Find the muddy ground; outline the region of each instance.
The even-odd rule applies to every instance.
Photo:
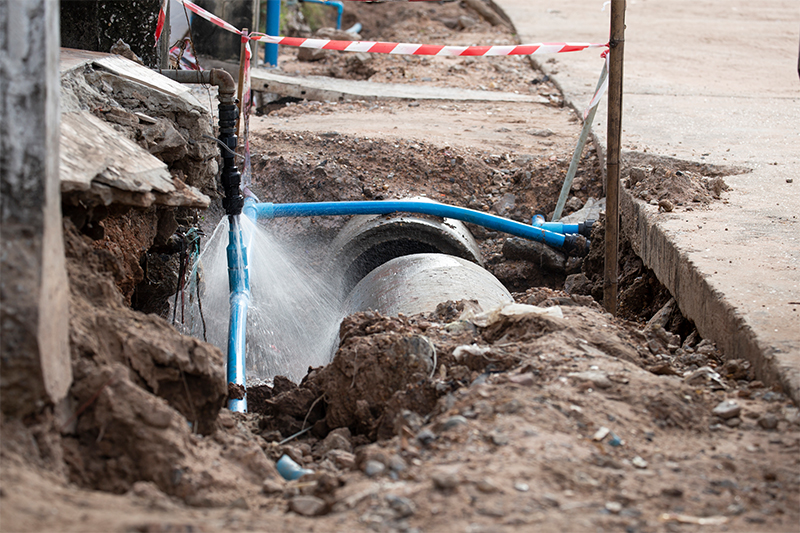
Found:
[[[299,385],[284,378],[248,391],[251,414],[234,414],[225,409],[224,357],[215,347],[177,333],[163,318],[163,304],[148,316],[134,309],[146,273],[139,273],[138,293],[131,290],[130,250],[118,253],[113,240],[139,234],[139,256],[153,244],[162,215],[152,212],[109,213],[101,236],[64,221],[72,297],[70,338],[75,380],[66,406],[46,407],[29,420],[3,419],[1,449],[0,526],[3,531],[115,531],[134,532],[262,530],[487,531],[796,531],[800,518],[800,414],[782,391],[763,386],[745,361],[730,361],[683,319],[667,292],[624,243],[620,264],[620,318],[612,318],[595,302],[602,299],[602,220],[592,234],[593,247],[586,258],[536,254],[516,239],[472,227],[490,270],[512,291],[518,304],[485,313],[466,302],[443,302],[435,312],[406,318],[363,313],[346,318],[340,327],[340,348],[331,364],[311,370]],[[542,104],[303,102],[272,104],[252,119],[253,189],[265,201],[358,200],[423,196],[528,222],[534,213],[552,213],[580,126],[572,110],[562,107],[557,90],[526,62],[508,58],[492,62],[329,55],[316,61],[297,61],[292,49],[282,51],[286,71],[492,90],[528,91],[542,96]],[[506,27],[491,25],[461,3],[421,4],[347,5],[344,26],[362,21],[364,38],[461,44],[514,42]],[[724,169],[701,168],[629,154],[625,182],[637,196],[666,210],[711,209],[725,197]],[[331,241],[342,219],[275,220],[277,232],[312,249]],[[593,148],[586,149],[566,212],[602,196],[602,166]],[[274,465],[285,454],[313,473],[285,482]],[[201,216],[177,211],[174,224],[190,224]],[[209,223],[219,218],[219,207],[201,215]]]

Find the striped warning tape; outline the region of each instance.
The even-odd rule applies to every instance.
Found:
[[[607,44],[591,43],[541,43],[517,45],[473,46],[459,46],[363,41],[344,41],[319,39],[273,36],[260,33],[250,33],[248,39],[273,44],[315,49],[392,54],[450,56],[495,56],[551,54],[580,51],[592,48],[607,48]],[[220,27],[242,36],[242,32],[230,24],[188,0],[176,0],[199,16]]]
[[[267,43],[315,49],[392,54],[450,56],[495,56],[551,54],[580,51],[592,48],[604,48],[603,56],[607,62],[608,44],[590,43],[541,43],[518,45],[471,46],[426,45],[422,44],[363,41],[340,41],[334,40],[271,36],[261,33],[246,33],[188,0],[176,0],[181,4],[199,16],[224,29],[241,36],[242,42],[246,42],[245,94],[249,93],[249,70],[252,53],[248,41],[261,41]],[[589,110],[596,106],[607,88],[607,78],[601,78],[601,82],[584,113],[584,120],[588,115]],[[160,12],[156,35],[156,42],[163,27],[163,16]]]
[[[155,44],[157,47],[165,22],[166,16],[166,12],[167,4],[170,0],[163,0],[160,7],[158,15],[157,24],[155,34]]]

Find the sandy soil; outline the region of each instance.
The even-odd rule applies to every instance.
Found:
[[[397,318],[368,313],[347,317],[340,328],[340,349],[329,366],[312,370],[299,385],[284,379],[249,391],[251,414],[220,413],[223,354],[202,342],[180,336],[159,318],[129,310],[113,275],[120,268],[106,247],[94,244],[66,222],[72,298],[71,345],[76,382],[70,395],[70,417],[46,409],[34,420],[3,419],[0,464],[0,528],[4,531],[78,531],[169,532],[251,530],[372,531],[796,531],[800,518],[800,413],[786,396],[755,381],[747,362],[728,360],[679,315],[664,289],[630,252],[621,255],[626,318],[614,319],[595,304],[602,226],[596,228],[589,258],[549,271],[513,254],[505,236],[474,229],[489,268],[514,291],[520,306],[484,315],[464,303],[446,302],[433,314]],[[252,120],[253,188],[267,201],[353,200],[425,196],[526,221],[534,214],[552,212],[580,125],[542,75],[521,63],[470,63],[467,75],[450,60],[409,62],[402,58],[368,59],[371,80],[538,92],[547,104],[334,104],[302,102],[278,108]],[[362,21],[364,38],[455,43],[512,42],[512,36],[456,3],[347,6],[345,22]],[[625,174],[636,194],[667,209],[712,209],[726,191],[712,170],[643,161]],[[593,150],[586,149],[569,211],[602,194],[602,171]],[[286,238],[325,243],[343,222],[320,218],[312,224],[281,220]],[[297,72],[348,75],[347,58],[332,56],[311,64],[287,57],[283,68]],[[284,454],[314,473],[286,482],[274,465]],[[568,275],[585,277],[581,290],[562,291]],[[152,212],[128,218],[152,225]],[[285,442],[295,431],[310,428],[304,435]]]

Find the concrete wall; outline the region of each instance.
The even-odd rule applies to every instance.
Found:
[[[1,0],[0,5],[0,405],[4,413],[22,416],[34,412],[49,402],[55,403],[65,397],[72,380],[68,341],[68,289],[64,259],[58,171],[59,163],[59,6],[57,0]]]
[[[154,36],[158,13],[163,0],[140,0],[136,1],[126,0],[61,0],[60,5],[61,27],[61,42],[63,47],[83,49],[108,53],[119,38],[125,41],[147,66],[154,67],[158,66],[158,49],[154,47]],[[12,2],[16,0],[6,0]]]

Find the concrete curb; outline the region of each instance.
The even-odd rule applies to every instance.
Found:
[[[634,250],[674,296],[684,316],[692,320],[701,336],[712,340],[721,348],[728,359],[746,359],[754,366],[757,377],[767,384],[779,383],[796,404],[800,404],[800,372],[788,364],[783,364],[774,347],[762,345],[755,332],[722,293],[713,287],[709,280],[678,247],[657,223],[657,208],[634,198],[626,189],[620,188],[621,229],[628,237]]]

